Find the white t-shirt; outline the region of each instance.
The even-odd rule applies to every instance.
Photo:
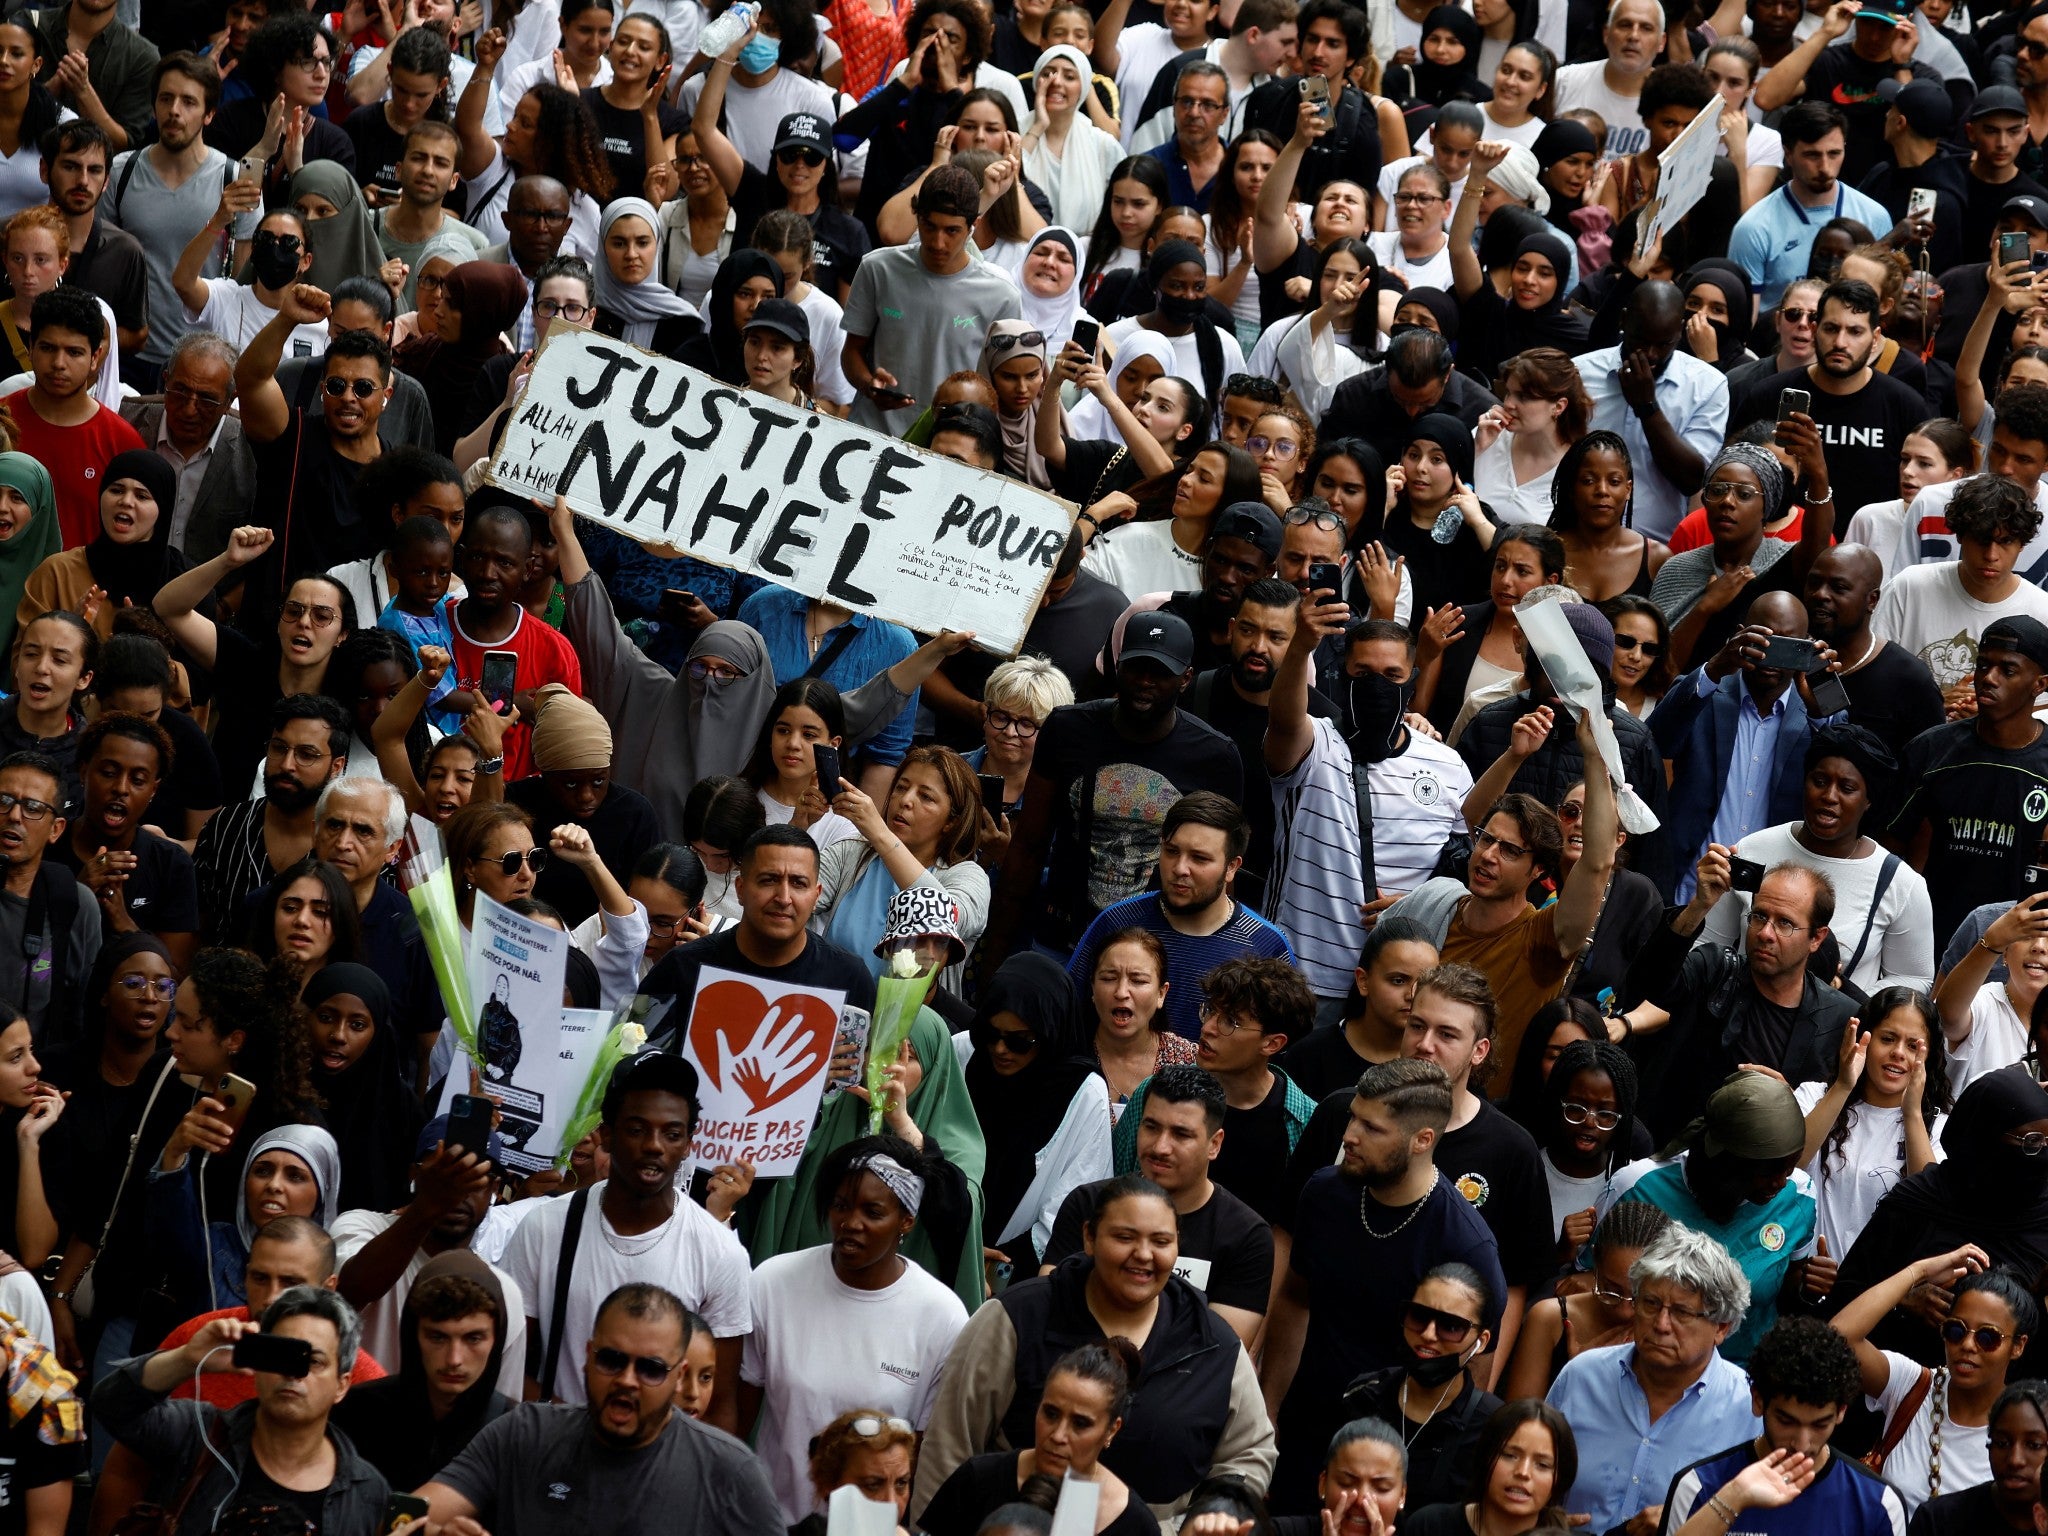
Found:
[[[1898,547],[1903,536],[1908,509],[1904,499],[1895,499],[1870,504],[1855,512],[1840,542],[1865,545],[1877,556],[1884,571],[1884,580],[1888,582],[1892,576]]]
[[[1474,468],[1474,490],[1501,523],[1518,522],[1548,525],[1553,510],[1551,495],[1554,470],[1542,472],[1528,482],[1516,483],[1511,455],[1513,434],[1502,430],[1487,448],[1477,455]]]
[[[1569,1216],[1591,1209],[1597,1209],[1610,1181],[1607,1172],[1585,1178],[1567,1175],[1556,1167],[1545,1150],[1541,1160],[1549,1191],[1551,1206],[1551,1233],[1554,1241],[1561,1235],[1564,1222]]]
[[[921,1431],[926,1426],[946,1358],[968,1315],[955,1293],[916,1264],[906,1262],[902,1277],[884,1289],[866,1292],[844,1284],[832,1271],[830,1243],[766,1259],[753,1275],[753,1327],[744,1347],[741,1379],[764,1389],[756,1446],[787,1523],[794,1525],[818,1509],[809,1475],[809,1443],[821,1428],[842,1412],[865,1408],[905,1419]]]
[[[2028,1049],[2028,1023],[2020,1017],[2002,980],[1983,984],[1972,1001],[1970,1013],[1971,1029],[1963,1044],[1949,1048],[1949,1073],[1952,1090],[1958,1098],[1974,1079],[2018,1062]]]
[[[1509,126],[1500,124],[1491,114],[1491,102],[1478,105],[1485,123],[1481,138],[1488,140],[1504,141],[1533,149],[1536,140],[1547,125],[1546,120],[1532,115],[1524,124]],[[1490,81],[1499,61],[1508,45],[1496,45],[1490,39],[1482,47],[1483,58],[1496,46],[1500,49],[1487,63],[1482,78]],[[1433,149],[1432,133],[1426,130],[1420,140],[1414,144],[1416,157],[1429,156]]]
[[[1138,23],[1124,27],[1117,40],[1119,62],[1114,78],[1121,106],[1120,138],[1127,150],[1138,123],[1139,112],[1161,69],[1183,51],[1175,42],[1169,29],[1157,23]]]
[[[1384,166],[1375,187],[1386,208],[1381,232],[1397,233],[1399,227],[1396,212],[1395,198],[1400,180],[1411,168],[1424,162],[1426,151],[1396,160]],[[1445,220],[1447,229],[1466,184],[1466,178],[1461,177],[1452,182]]]
[[[583,1356],[601,1302],[621,1285],[638,1282],[661,1285],[706,1319],[717,1340],[745,1336],[752,1328],[749,1262],[735,1235],[685,1194],[678,1194],[671,1219],[651,1231],[629,1237],[616,1233],[602,1214],[603,1180],[592,1186],[569,1289],[562,1338],[555,1342],[554,1398],[569,1405],[584,1403]],[[507,1247],[502,1266],[519,1287],[529,1307],[551,1312],[556,1270],[572,1197],[560,1197],[538,1202],[543,1208],[525,1219]],[[529,1313],[544,1333],[550,1318]]]
[[[804,829],[819,849],[860,835],[858,830],[848,819],[830,810]],[[771,796],[764,790],[757,790],[757,796],[764,809],[768,824],[787,824],[793,819],[794,807],[785,805]]]
[[[1876,638],[1892,640],[1927,663],[1937,685],[1945,688],[1970,678],[1975,670],[1978,638],[1994,620],[2022,612],[2048,623],[2048,592],[2022,578],[2007,598],[1994,603],[1979,602],[1963,589],[1956,561],[1899,569],[1886,584],[1870,625]]]
[[[1903,1110],[1855,1102],[1847,1108],[1849,1132],[1837,1151],[1826,1147],[1806,1166],[1815,1188],[1819,1234],[1827,1239],[1830,1255],[1845,1256],[1872,1216],[1878,1203],[1904,1177],[1905,1151]],[[1809,1114],[1827,1093],[1829,1083],[1807,1082],[1794,1090],[1802,1114]],[[1948,1116],[1938,1114],[1930,1132],[1936,1161],[1942,1160],[1941,1135]]]
[[[1598,113],[1609,128],[1604,156],[1611,160],[1631,155],[1647,146],[1647,134],[1639,117],[1639,95],[1620,96],[1610,89],[1605,78],[1606,61],[1596,60],[1565,66],[1558,71],[1554,90],[1555,115],[1573,109],[1590,109]]]
[[[1886,984],[1907,985],[1926,992],[1932,988],[1936,959],[1933,940],[1931,903],[1925,877],[1901,860],[1894,868],[1892,879],[1872,918],[1872,902],[1888,853],[1878,846],[1861,859],[1849,860],[1818,856],[1801,845],[1792,831],[1798,823],[1783,823],[1744,836],[1735,847],[1737,855],[1770,868],[1786,861],[1819,871],[1833,884],[1836,895],[1835,914],[1829,926],[1846,967],[1860,942],[1864,945],[1849,978],[1867,994]],[[1709,914],[1698,942],[1740,949],[1750,906],[1748,893],[1729,891]],[[1867,921],[1869,938],[1863,941]]]
[[[1083,570],[1125,593],[1198,591],[1203,585],[1201,557],[1183,552],[1174,541],[1170,521],[1125,524],[1105,531],[1090,543],[1082,559]]]
[[[1428,879],[1449,836],[1466,829],[1462,807],[1474,784],[1467,764],[1455,750],[1420,731],[1409,731],[1409,744],[1401,754],[1370,764],[1366,773],[1372,801],[1375,874],[1382,892],[1406,894]]]
[[[1930,1497],[1931,1429],[1938,1398],[1945,1398],[1946,1368],[1940,1368],[1906,1431],[1885,1461],[1882,1479],[1898,1493],[1909,1515]],[[1957,1424],[1944,1412],[1941,1436],[1939,1493],[1950,1494],[1988,1482],[1991,1476],[1988,1446],[1988,1426]],[[1866,1407],[1879,1413],[1885,1426],[1916,1385],[1923,1367],[1908,1357],[1885,1350],[1890,1376],[1880,1395],[1863,1399]]]
[[[850,406],[857,396],[844,374],[841,359],[844,341],[843,310],[837,301],[813,283],[803,299],[797,301],[808,319],[811,343],[816,359],[815,395],[818,399],[839,405]]]
[[[1382,266],[1402,276],[1410,288],[1429,287],[1449,292],[1454,285],[1448,238],[1443,239],[1434,255],[1417,260],[1404,255],[1399,234],[1382,231],[1369,234],[1367,243]]]
[[[772,175],[772,150],[777,128],[784,117],[797,112],[812,112],[830,124],[839,116],[835,97],[830,87],[780,67],[763,85],[745,86],[735,77],[729,80],[724,100],[725,132],[744,160],[765,175]],[[706,77],[700,74],[685,84],[680,104],[685,114],[693,114]]]
[[[253,286],[240,284],[229,278],[203,278],[208,296],[204,306],[196,314],[188,309],[184,315],[192,328],[215,332],[238,348],[245,348],[278,312],[262,304]],[[288,338],[283,355],[286,359],[324,356],[329,341],[326,324],[296,326]]]
[[[524,95],[536,86],[557,84],[553,55],[551,52],[508,71],[501,70],[497,78],[498,90],[497,106],[503,120],[509,121]],[[591,83],[593,87],[603,87],[611,82],[613,71],[608,57],[601,59]]]
[[[1199,345],[1193,329],[1183,336],[1159,336],[1174,353],[1173,373],[1202,389],[1206,384],[1201,364]],[[1221,377],[1216,381],[1218,388],[1230,374],[1244,371],[1246,366],[1244,354],[1233,331],[1220,328],[1217,332],[1221,354]],[[1104,334],[1112,346],[1120,348],[1124,340],[1140,328],[1139,318],[1131,317],[1116,322],[1105,329]],[[1126,588],[1126,592],[1144,592],[1149,588]]]
[[[403,1309],[412,1285],[431,1256],[416,1250],[399,1280],[383,1295],[359,1310],[362,1321],[362,1347],[395,1374],[404,1357],[400,1329]],[[516,1281],[494,1263],[493,1270],[504,1294],[508,1323],[497,1388],[516,1403],[523,1397],[527,1304]],[[336,1248],[337,1268],[343,1266],[375,1238],[396,1224],[397,1214],[357,1208],[340,1214],[329,1229]],[[478,1232],[496,1222],[512,1230],[519,1224],[506,1207],[491,1206]]]
[[[1745,162],[1748,170],[1763,167],[1782,168],[1784,163],[1782,138],[1778,130],[1760,123],[1751,122],[1748,132]],[[1725,157],[1727,153],[1725,142],[1718,152]]]

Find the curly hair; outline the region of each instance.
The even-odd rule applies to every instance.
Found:
[[[2040,531],[2042,514],[2029,493],[2008,477],[1986,474],[1962,482],[1944,510],[1947,526],[1957,538],[1988,542],[2004,533],[2023,547]],[[2009,390],[1998,398],[2002,407],[2015,391]],[[1999,425],[2012,425],[2002,410],[1999,416]],[[2041,390],[2042,405],[2048,406],[2048,390]]]
[[[198,999],[200,1020],[218,1036],[241,1030],[246,1039],[234,1062],[238,1073],[255,1083],[282,1119],[296,1118],[315,1111],[320,1103],[310,1080],[310,1050],[303,1012],[298,1005],[299,982],[288,966],[264,960],[246,949],[217,947],[197,951],[186,976]]]
[[[1300,970],[1290,962],[1276,959],[1246,959],[1229,960],[1211,970],[1201,981],[1205,1009],[1221,1018],[1255,1022],[1262,1034],[1277,1034],[1294,1041],[1305,1038],[1314,1024],[1316,1000]]]
[[[962,62],[961,75],[971,77],[975,69],[988,58],[992,40],[992,24],[989,11],[972,0],[919,0],[904,25],[903,33],[906,53],[914,51],[928,23],[936,16],[950,17],[962,27],[965,35],[966,58]]]
[[[1825,1322],[1812,1317],[1781,1317],[1758,1343],[1746,1364],[1755,1394],[1767,1406],[1773,1400],[1790,1400],[1815,1407],[1846,1406],[1861,1395],[1857,1358],[1846,1338]]]
[[[1562,828],[1554,810],[1535,797],[1524,793],[1513,792],[1503,795],[1488,807],[1480,823],[1480,827],[1497,815],[1505,815],[1515,822],[1533,857],[1537,870],[1555,880],[1559,877],[1563,845]]]
[[[839,1414],[809,1442],[809,1472],[819,1500],[825,1500],[842,1483],[849,1462],[856,1451],[866,1450],[883,1453],[901,1446],[908,1453],[914,1451],[918,1435],[911,1428],[892,1428],[890,1411],[878,1408],[856,1408]],[[874,1421],[880,1426],[873,1435],[862,1435],[853,1428],[860,1421]]]
[[[277,77],[286,64],[311,54],[316,39],[326,39],[332,57],[340,52],[334,34],[306,10],[281,8],[269,16],[252,34],[239,65],[238,78],[253,84],[257,98],[268,101],[277,91]]]
[[[536,101],[540,119],[532,139],[536,149],[536,163],[521,168],[524,173],[551,176],[573,192],[582,191],[601,206],[610,200],[616,183],[603,147],[603,137],[591,112],[580,97],[554,84],[535,84],[526,94]]]
[[[110,736],[116,736],[149,746],[156,752],[158,760],[157,775],[159,781],[169,776],[175,763],[175,750],[168,732],[158,723],[143,715],[120,712],[109,712],[103,714],[82,732],[77,741],[74,760],[82,774],[101,744]]]

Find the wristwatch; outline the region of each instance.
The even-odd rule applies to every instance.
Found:
[[[485,759],[480,759],[476,765],[476,773],[488,775],[497,775],[502,774],[505,759],[502,754],[496,757]]]

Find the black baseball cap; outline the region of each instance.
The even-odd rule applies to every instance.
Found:
[[[1979,642],[1979,650],[2003,650],[2016,652],[2048,671],[2048,626],[2030,615],[2020,614],[2000,618],[1986,628]]]
[[[620,1063],[614,1070],[605,1095],[602,1112],[604,1121],[608,1124],[615,1120],[627,1094],[638,1091],[670,1092],[683,1098],[691,1104],[693,1112],[699,1107],[699,1079],[695,1068],[681,1056],[650,1046]]]
[[[1954,109],[1952,100],[1941,86],[1933,82],[1917,79],[1903,84],[1894,78],[1879,82],[1876,95],[1899,111],[1913,133],[1922,138],[1939,139],[1946,137],[1953,126]]]
[[[811,341],[808,318],[800,305],[787,299],[771,297],[759,302],[752,317],[744,328],[745,332],[760,329],[772,331],[784,336],[793,342],[808,345]]]
[[[1253,544],[1268,561],[1277,559],[1283,540],[1283,528],[1279,519],[1265,503],[1253,501],[1239,501],[1224,508],[1214,522],[1211,538],[1235,537]]]
[[[2016,215],[2023,217],[2040,229],[2048,230],[2048,201],[2033,195],[2019,195],[2006,200],[1999,209],[2000,218]]]
[[[1118,661],[1149,660],[1176,674],[1184,673],[1192,664],[1194,653],[1194,638],[1188,624],[1176,614],[1158,611],[1150,611],[1133,616],[1127,628]]]
[[[2006,85],[1990,85],[1982,89],[1974,99],[1967,120],[1975,121],[1992,114],[2003,113],[2027,118],[2028,108],[2024,95],[2015,87]],[[1929,82],[1915,82],[1928,84],[1931,89],[1940,89]]]
[[[809,112],[800,112],[786,115],[779,124],[771,152],[778,152],[786,148],[797,147],[808,148],[830,157],[830,142],[826,122],[820,115]]]

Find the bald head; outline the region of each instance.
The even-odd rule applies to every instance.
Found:
[[[1639,350],[1649,352],[1659,372],[1678,344],[1685,322],[1684,298],[1679,288],[1669,281],[1654,280],[1643,283],[1628,300],[1623,317],[1623,354]]]
[[[1775,635],[1804,638],[1808,635],[1808,616],[1804,605],[1789,593],[1773,591],[1762,594],[1753,601],[1746,614],[1747,623],[1768,628]]]
[[[1803,591],[1812,634],[1842,652],[1865,632],[1879,599],[1883,578],[1883,563],[1868,547],[1858,544],[1839,544],[1823,552],[1808,573]]]

